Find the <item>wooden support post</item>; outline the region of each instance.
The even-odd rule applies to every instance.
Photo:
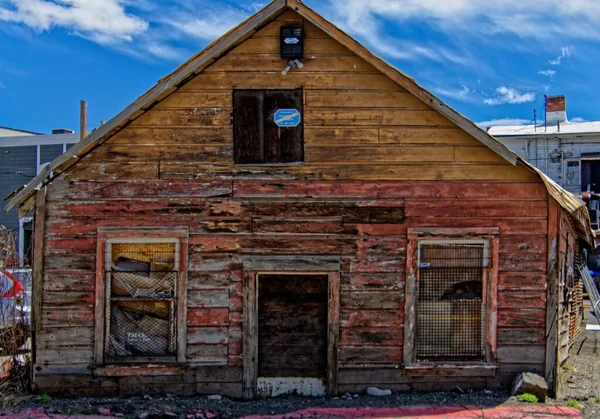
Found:
[[[35,200],[36,204],[35,208],[34,237],[32,280],[32,320],[34,333],[42,330],[42,309],[43,287],[44,248],[46,202],[47,186],[36,192]]]
[[[546,344],[545,365],[545,377],[551,394],[556,396],[559,391],[558,374],[558,337],[559,333],[558,328],[559,321],[558,316],[558,302],[559,270],[558,266],[559,260],[558,253],[559,235],[560,209],[557,202],[553,199],[549,197],[548,210],[548,257],[547,280]]]
[[[87,102],[81,99],[80,104],[80,140],[83,140],[87,135]]]
[[[258,343],[256,286],[257,278],[256,272],[244,272],[243,285],[243,385],[242,390],[244,399],[249,400],[254,398],[257,378],[257,347]]]
[[[330,397],[336,396],[338,392],[338,359],[339,337],[340,322],[339,317],[340,293],[340,272],[328,273],[329,292],[328,293],[328,340],[327,363],[327,392]]]

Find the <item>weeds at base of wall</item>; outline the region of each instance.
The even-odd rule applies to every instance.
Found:
[[[24,363],[19,362],[15,362],[11,365],[7,376],[1,379],[0,380],[0,408],[4,408],[13,406],[19,404],[24,398],[30,394],[31,386],[31,360],[28,356]]]

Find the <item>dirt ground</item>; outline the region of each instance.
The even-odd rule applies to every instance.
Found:
[[[350,398],[289,398],[251,401],[247,402],[235,401],[224,398],[217,400],[206,397],[147,396],[126,398],[54,398],[47,400],[39,396],[31,396],[24,398],[20,404],[12,409],[0,411],[0,417],[8,415],[17,418],[20,411],[39,407],[47,414],[75,415],[79,414],[98,415],[109,415],[118,417],[155,419],[162,418],[237,418],[250,415],[266,415],[283,414],[314,407],[341,408],[396,408],[412,406],[445,407],[473,406],[482,407],[523,405],[513,397],[509,397],[508,392],[487,391],[462,393],[458,389],[454,392],[422,393],[402,393],[387,397],[369,397],[365,395],[346,395]],[[586,331],[584,323],[582,332],[572,349],[569,359],[564,369],[562,393],[558,400],[548,399],[547,404],[564,406],[575,401],[585,419],[600,419],[600,358],[600,332]],[[588,324],[599,324],[591,312],[589,302],[585,308],[585,319]]]

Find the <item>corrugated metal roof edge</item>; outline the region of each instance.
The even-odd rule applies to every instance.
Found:
[[[574,224],[577,231],[584,242],[588,244],[590,248],[595,248],[595,234],[591,227],[591,222],[585,202],[580,199],[560,186],[540,170],[523,159],[519,157],[519,161],[524,165],[539,175],[541,179],[544,183],[549,194],[565,211],[569,216]]]

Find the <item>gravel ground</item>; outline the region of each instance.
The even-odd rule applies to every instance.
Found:
[[[217,400],[201,397],[150,396],[123,398],[54,398],[44,404],[39,396],[25,397],[16,409],[43,407],[47,414],[108,414],[130,418],[145,418],[149,419],[168,418],[236,418],[253,414],[282,414],[312,407],[372,407],[376,408],[418,406],[442,407],[455,406],[471,406],[486,407],[522,404],[505,392],[488,391],[463,393],[455,392],[419,393],[402,393],[387,397],[370,397],[363,395],[351,395],[351,399],[339,398],[330,399],[322,398],[285,398],[244,402],[231,400],[224,398]],[[585,324],[583,330],[572,349],[570,357],[564,369],[563,392],[558,400],[548,399],[546,404],[561,405],[576,401],[585,419],[600,419],[600,332],[585,331]],[[593,324],[598,324],[587,304],[585,312],[586,322]],[[0,417],[4,414],[0,410]]]
[[[600,331],[586,331],[584,323],[581,334],[578,337],[575,344],[571,349],[570,356],[563,368],[564,375],[563,380],[562,393],[558,402],[565,404],[570,400],[578,403],[585,418],[600,418]],[[597,325],[598,322],[590,308],[589,301],[584,307],[585,323]]]
[[[363,395],[349,399],[339,398],[330,399],[322,398],[290,398],[266,400],[258,400],[246,402],[228,400],[224,398],[220,400],[211,400],[206,397],[157,397],[103,398],[54,398],[46,404],[41,404],[39,396],[31,397],[19,407],[43,406],[46,413],[53,414],[97,414],[101,413],[120,414],[127,418],[139,418],[146,412],[151,419],[177,417],[184,418],[193,413],[202,412],[204,417],[235,418],[255,414],[282,414],[312,407],[380,407],[433,406],[473,406],[484,407],[518,403],[505,392],[474,392],[463,394],[450,392],[428,393],[403,393],[388,397],[369,397]]]

